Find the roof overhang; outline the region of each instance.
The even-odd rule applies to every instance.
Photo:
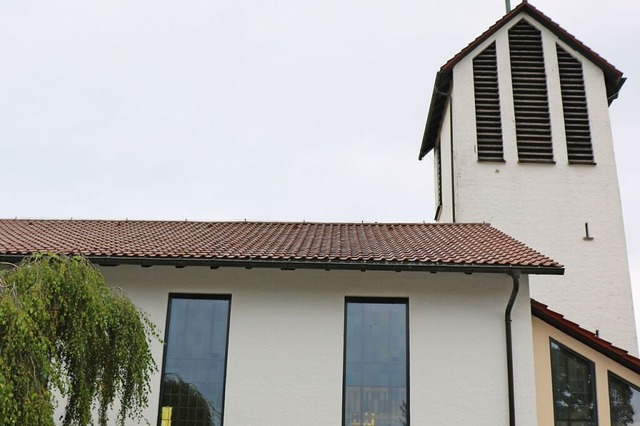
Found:
[[[190,266],[208,267],[214,269],[221,267],[260,268],[271,268],[288,270],[301,269],[345,270],[366,271],[393,271],[398,272],[409,271],[425,272],[474,273],[512,274],[515,270],[523,274],[548,275],[564,275],[564,268],[560,266],[477,265],[473,264],[459,264],[412,262],[345,261],[283,260],[241,259],[180,258],[176,257],[169,258],[149,257],[100,256],[84,256],[95,265],[104,266],[135,265],[144,267],[159,266],[171,266],[179,268]],[[0,255],[0,262],[6,262],[16,264],[26,257],[26,255],[5,255]]]
[[[446,104],[449,98],[451,89],[452,73],[440,70],[436,75],[430,106],[419,155],[419,161],[434,148],[442,126],[442,122],[446,109]]]

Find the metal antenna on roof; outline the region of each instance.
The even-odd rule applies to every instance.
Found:
[[[509,13],[511,11],[511,7],[510,0],[505,0],[506,13]]]

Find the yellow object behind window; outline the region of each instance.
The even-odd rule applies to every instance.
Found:
[[[162,407],[161,420],[161,426],[171,426],[172,407]]]

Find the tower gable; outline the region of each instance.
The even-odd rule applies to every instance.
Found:
[[[625,79],[620,71],[537,9],[527,2],[523,2],[506,15],[441,67],[436,76],[428,115],[419,155],[420,160],[435,147],[448,103],[448,99],[451,94],[454,67],[463,60],[475,52],[480,46],[484,46],[488,40],[495,39],[495,35],[503,28],[512,26],[524,16],[528,17],[530,22],[548,30],[556,36],[557,40],[569,49],[574,51],[601,70],[603,74],[607,100],[609,104],[616,99]]]

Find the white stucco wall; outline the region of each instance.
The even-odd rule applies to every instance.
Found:
[[[255,269],[189,267],[185,268],[120,266],[102,269],[109,285],[122,287],[135,303],[150,314],[152,319],[164,334],[168,293],[232,294],[226,386],[225,426],[269,425],[288,426],[316,426],[337,425],[341,423],[344,314],[345,296],[371,296],[404,297],[409,299],[411,424],[416,425],[457,425],[492,426],[508,424],[504,312],[512,287],[511,278],[505,275],[411,272],[371,272],[347,271]],[[514,353],[518,422],[520,426],[536,426],[532,336],[527,277],[523,277],[521,290],[513,313]],[[153,377],[151,403],[146,413],[151,425],[156,423],[159,397],[160,373]],[[156,343],[153,348],[158,364],[162,365],[162,344]]]
[[[532,20],[528,20],[543,34],[555,164],[526,164],[518,163],[508,43],[508,25],[486,41],[457,65],[453,73],[453,112],[455,217],[457,222],[487,222],[565,265],[565,276],[532,276],[532,296],[587,328],[600,331],[602,337],[637,354],[637,344],[628,264],[619,190],[604,81],[602,71],[564,44],[566,50],[582,61],[587,98],[594,154],[596,165],[568,165],[556,51],[556,36]],[[493,41],[496,41],[499,75],[501,109],[505,163],[477,161],[472,59]],[[589,223],[589,230],[593,240],[585,241],[585,223]],[[513,23],[519,22],[520,17],[515,17]]]

